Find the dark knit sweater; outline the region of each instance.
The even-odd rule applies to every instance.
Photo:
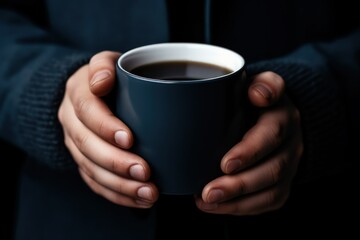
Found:
[[[75,163],[64,145],[62,129],[57,118],[57,112],[63,96],[66,81],[73,72],[87,62],[93,54],[103,50],[124,51],[142,45],[159,42],[178,41],[208,42],[235,50],[245,57],[247,76],[269,70],[278,73],[285,79],[287,94],[300,111],[304,139],[305,151],[296,180],[298,184],[326,176],[334,176],[350,168],[358,146],[360,90],[360,44],[359,15],[352,4],[339,1],[284,1],[280,0],[272,1],[191,1],[139,0],[135,1],[65,0],[19,0],[1,3],[0,10],[0,138],[14,146],[27,157],[22,179],[18,231],[18,239],[151,239],[155,235],[157,208],[147,211],[141,211],[114,206],[91,192],[83,183],[77,173]],[[207,216],[210,225],[222,220],[222,216]],[[21,161],[13,158],[0,155],[1,161]],[[164,199],[164,210],[171,200],[181,204],[182,200]]]

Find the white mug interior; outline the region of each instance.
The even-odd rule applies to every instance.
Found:
[[[228,69],[233,73],[243,68],[245,61],[241,55],[229,49],[213,45],[198,43],[159,43],[140,47],[133,49],[121,55],[118,61],[118,67],[129,74],[131,74],[131,70],[137,67],[151,63],[171,61],[193,61],[216,65]]]

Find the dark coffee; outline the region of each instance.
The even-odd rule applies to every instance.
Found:
[[[222,76],[231,73],[232,71],[226,68],[219,66],[207,63],[190,61],[167,61],[165,62],[158,62],[144,65],[134,68],[130,72],[136,75],[154,79],[171,80],[195,80],[211,78]]]

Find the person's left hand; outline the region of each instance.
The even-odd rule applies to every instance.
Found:
[[[205,212],[217,214],[242,215],[254,215],[278,209],[284,205],[289,195],[292,181],[296,173],[299,161],[303,152],[303,146],[299,112],[290,100],[283,94],[285,86],[282,77],[272,72],[264,72],[255,76],[248,91],[249,99],[254,106],[259,108],[260,113],[257,122],[245,135],[242,140],[225,154],[221,162],[221,169],[226,174],[206,184],[202,192],[202,196],[196,197],[196,203],[199,209]]]

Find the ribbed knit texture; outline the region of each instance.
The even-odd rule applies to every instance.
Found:
[[[67,168],[75,166],[68,151],[64,145],[62,129],[57,117],[57,113],[64,94],[65,86],[67,79],[80,67],[88,62],[90,58],[87,54],[74,54],[54,59],[50,61],[40,69],[33,77],[31,83],[21,97],[21,103],[20,101],[21,110],[19,111],[18,120],[20,126],[19,131],[23,139],[24,147],[30,155],[30,157],[40,160],[42,164],[45,164],[52,168]]]
[[[309,181],[315,177],[319,178],[340,171],[339,166],[336,162],[344,152],[346,144],[343,140],[347,134],[338,127],[345,124],[342,113],[337,101],[338,95],[334,86],[332,86],[326,74],[322,75],[318,72],[313,71],[312,67],[308,62],[299,60],[285,58],[274,60],[261,62],[248,66],[247,71],[250,76],[265,71],[272,71],[282,76],[286,84],[286,91],[289,96],[294,102],[301,114],[301,118],[303,134],[304,150],[305,151],[298,170],[297,181],[300,182]],[[332,131],[327,131],[332,128]]]

